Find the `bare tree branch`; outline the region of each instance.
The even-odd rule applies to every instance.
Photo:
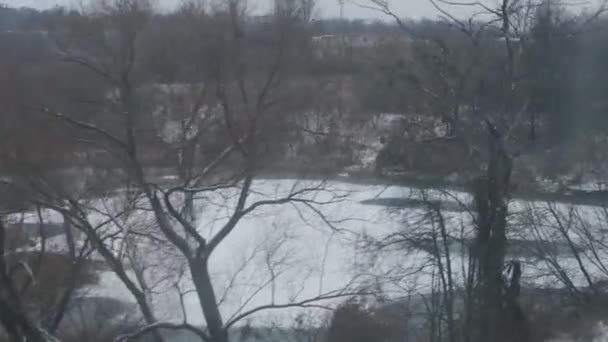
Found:
[[[185,330],[193,333],[199,337],[204,341],[211,341],[211,339],[200,329],[190,324],[186,323],[180,323],[180,324],[165,322],[160,322],[151,324],[144,327],[133,333],[119,336],[113,341],[118,342],[125,342],[143,337],[149,333],[158,330],[171,330],[176,331],[181,330]]]
[[[321,309],[331,310],[328,306],[320,305],[315,303],[328,300],[358,296],[369,295],[374,293],[363,291],[355,291],[351,292],[328,293],[304,300],[292,303],[278,304],[271,304],[260,306],[244,312],[238,315],[227,322],[225,328],[228,329],[235,324],[245,318],[261,311],[298,307],[301,308],[323,308]]]

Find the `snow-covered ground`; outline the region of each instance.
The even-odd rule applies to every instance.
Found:
[[[380,239],[389,234],[414,229],[425,211],[420,208],[396,209],[361,201],[373,199],[420,198],[421,191],[399,186],[365,185],[330,181],[327,190],[316,194],[315,200],[332,202],[314,207],[324,214],[324,219],[308,207],[289,204],[261,207],[243,219],[213,254],[210,261],[211,272],[221,310],[226,320],[261,305],[292,303],[342,289],[349,284],[382,287],[389,295],[402,296],[404,291],[425,291],[430,283],[430,274],[423,272],[397,281],[391,276],[418,270],[428,262],[429,254],[421,250],[394,250],[371,257],[361,247],[365,235],[369,239]],[[191,283],[186,277],[179,277],[183,270],[183,265],[174,251],[156,246],[138,246],[138,261],[149,268],[144,272],[149,285],[153,284],[153,306],[160,320],[181,321],[184,311],[189,322],[197,325],[203,323],[203,317]],[[196,203],[200,218],[198,228],[206,236],[211,237],[227,219],[237,194],[234,190],[213,194]],[[319,181],[276,180],[258,180],[254,184],[250,203],[257,200],[282,197],[291,190],[319,184]],[[100,282],[89,290],[90,295],[111,297],[134,303],[132,296],[116,276],[110,271],[101,274]],[[255,324],[264,325],[270,324],[291,325],[303,309],[261,311],[255,315]],[[551,275],[546,275],[545,263],[524,260],[524,282],[550,286],[560,286]],[[446,214],[447,227],[453,235],[471,236],[471,215],[464,209]],[[452,192],[448,194],[435,190],[426,193],[431,198],[468,204],[472,198],[466,193]],[[457,279],[465,269],[462,256],[456,252],[452,259]],[[528,206],[538,204],[513,200],[511,207],[512,212],[524,212]],[[565,257],[559,260],[566,268],[577,266],[573,258]],[[54,237],[50,242],[55,248],[62,249],[62,237]],[[60,222],[61,218],[57,214],[45,213],[45,220]],[[112,206],[111,199],[95,204],[106,209]],[[578,207],[591,218],[593,207]],[[151,218],[139,217],[137,224],[145,226]],[[179,291],[184,292],[183,311],[180,304]],[[334,304],[344,299],[335,299],[322,304]],[[519,238],[534,239],[534,235],[522,236],[514,235]],[[584,279],[574,278],[577,283],[584,284]],[[560,204],[560,210],[566,210],[568,205]],[[33,215],[26,219],[34,221],[38,218]],[[93,221],[102,219],[92,214]],[[389,283],[384,284],[378,282],[378,278]]]
[[[366,232],[379,236],[397,228],[400,222],[386,213],[383,207],[363,205],[360,201],[380,195],[400,197],[408,194],[409,189],[394,187],[356,185],[344,183],[330,183],[330,191],[319,194],[317,200],[335,202],[317,206],[330,223],[324,222],[323,218],[305,206],[286,205],[262,207],[245,217],[213,254],[210,261],[212,277],[216,287],[218,300],[222,300],[221,310],[226,319],[260,305],[292,303],[341,290],[348,284],[362,284],[371,277],[360,275],[355,265],[361,257],[356,245],[358,234]],[[231,209],[226,203],[226,199],[213,196],[200,203],[202,213],[198,228],[208,237],[213,236],[227,219]],[[155,298],[155,308],[162,319],[181,319],[182,313],[177,291],[164,283]],[[249,201],[265,198],[280,198],[292,189],[295,180],[263,180],[255,183],[253,188],[256,194]],[[254,317],[257,323],[291,325],[301,309],[262,312]],[[113,274],[109,272],[102,276],[98,289],[104,295],[118,296],[128,301],[130,295]],[[195,293],[191,292],[185,296],[184,304],[188,320],[194,324],[202,324],[203,318]],[[319,181],[301,181],[298,187],[316,186]],[[185,290],[192,286],[187,280],[179,284]],[[237,194],[227,192],[222,195],[230,200]],[[342,198],[334,201],[336,195]]]

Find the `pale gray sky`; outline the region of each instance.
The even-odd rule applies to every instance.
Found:
[[[393,11],[403,17],[415,18],[430,17],[436,17],[438,13],[428,0],[389,0],[390,6]],[[385,15],[375,11],[362,8],[353,4],[353,1],[363,4],[369,4],[368,0],[345,0],[344,13],[345,17],[350,18],[379,19],[383,20],[388,19]],[[26,6],[38,8],[48,8],[57,5],[68,5],[82,2],[82,0],[0,0],[0,3],[4,3],[13,6]],[[316,0],[317,4],[316,8],[320,17],[338,17],[340,13],[340,8],[338,0]],[[248,0],[249,7],[262,11],[270,7],[271,0]],[[165,8],[169,8],[173,7],[181,1],[179,0],[155,0],[159,5]],[[462,7],[458,9],[453,8],[449,11],[463,14],[470,14],[470,10],[464,10]],[[482,2],[494,7],[499,0],[482,0]],[[589,0],[589,7],[596,3],[602,0]]]
[[[391,0],[391,8],[401,16],[418,18],[435,16],[437,13],[428,0]],[[68,5],[81,2],[77,0],[0,0],[0,3],[4,3],[12,6],[25,6],[39,8],[48,8],[57,5]],[[387,19],[380,13],[354,5],[350,0],[345,0],[344,13],[345,17],[350,18],[381,19]],[[340,8],[338,0],[317,0],[316,8],[320,17],[338,17],[340,13]],[[261,9],[269,8],[269,4],[271,0],[249,0],[250,7]],[[156,0],[162,7],[169,8],[175,6],[181,0]],[[367,0],[358,0],[359,3],[365,4]]]

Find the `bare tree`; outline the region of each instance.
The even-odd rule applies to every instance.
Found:
[[[194,21],[211,23],[206,27],[216,26],[217,57],[211,61],[213,67],[201,81],[188,83],[185,91],[171,86],[161,88],[169,100],[176,99],[182,106],[176,114],[174,126],[177,134],[160,142],[152,102],[144,90],[145,80],[139,69],[141,37],[152,14],[149,2],[134,0],[116,0],[102,3],[91,11],[73,15],[55,31],[62,61],[79,67],[105,82],[108,94],[88,106],[95,116],[41,105],[38,109],[39,113],[75,130],[87,143],[86,152],[94,147],[108,153],[113,167],[121,171],[105,187],[121,189],[105,193],[123,200],[110,199],[118,208],[103,208],[101,194],[85,189],[81,192],[68,191],[47,182],[44,177],[28,177],[25,186],[38,194],[34,203],[62,214],[67,225],[83,232],[92,246],[133,295],[147,325],[139,331],[123,336],[118,340],[128,340],[151,333],[161,341],[160,330],[189,330],[204,340],[220,342],[228,341],[228,331],[238,323],[262,311],[289,308],[328,308],[316,303],[363,293],[351,283],[341,290],[322,292],[313,297],[250,307],[247,299],[241,308],[227,319],[220,312],[221,299],[217,295],[209,265],[211,256],[227,237],[234,234],[243,218],[267,206],[292,205],[319,217],[327,225],[335,229],[334,223],[321,212],[324,205],[342,201],[346,195],[331,190],[325,180],[309,185],[297,183],[285,193],[272,197],[255,199],[254,179],[265,169],[263,156],[271,141],[265,138],[281,110],[280,88],[289,71],[286,61],[290,47],[288,37],[296,27],[310,18],[310,1],[278,7],[270,23],[272,45],[253,50],[247,36],[244,1],[232,1],[210,13],[191,6],[183,9]],[[153,242],[173,253],[185,266],[205,319],[205,331],[186,322],[179,324],[158,322],[153,307],[153,285],[146,272],[151,259],[141,260],[138,249]],[[200,216],[198,206],[208,196],[222,196],[227,191],[234,195],[225,200],[228,214],[221,227],[209,236],[198,227]],[[149,172],[171,153],[177,153],[177,178],[168,182],[158,180]],[[272,287],[277,278],[276,256],[269,248],[268,265],[271,277],[266,286]],[[254,69],[250,62],[257,53],[265,57],[268,65]],[[207,146],[214,138],[219,146],[212,149]],[[160,118],[165,119],[172,113],[161,113]],[[152,146],[158,146],[160,153],[155,154]],[[153,219],[139,221],[138,216]]]
[[[499,51],[490,64],[474,62],[458,70],[448,42],[440,39],[436,42],[439,51],[430,67],[429,75],[439,75],[439,85],[432,89],[428,87],[430,76],[422,78],[427,83],[417,82],[420,89],[430,95],[429,102],[442,113],[450,113],[455,119],[464,106],[469,107],[473,125],[486,133],[471,142],[487,146],[483,174],[473,182],[471,189],[474,205],[471,225],[474,229],[475,237],[469,249],[470,262],[467,270],[470,294],[464,321],[462,339],[466,341],[511,340],[523,341],[531,338],[528,325],[518,302],[521,267],[519,261],[515,260],[510,265],[511,274],[508,281],[504,275],[506,265],[507,241],[511,228],[508,219],[512,185],[511,177],[515,158],[522,148],[517,142],[515,132],[528,108],[531,99],[526,87],[528,72],[525,67],[524,58],[534,14],[539,5],[533,1],[504,0],[495,6],[488,6],[481,2],[457,2],[438,0],[430,0],[448,26],[452,27],[476,54],[483,55],[483,46],[489,46],[495,51]],[[393,17],[406,32],[416,38],[418,34],[391,10],[388,2],[372,0],[370,7]],[[474,17],[462,18],[452,13],[453,8],[464,7],[477,11]],[[449,285],[450,279],[445,277],[448,264],[437,263],[440,284]],[[448,340],[457,340],[452,320],[448,320]],[[440,288],[440,293],[450,294],[454,291],[449,287]],[[432,206],[429,212],[441,218],[441,212]],[[445,249],[435,242],[431,253]],[[447,107],[441,103],[447,98],[453,99]],[[484,90],[489,84],[493,84],[491,93]],[[473,129],[461,133],[474,135]],[[519,331],[520,335],[514,336],[514,331]],[[438,237],[446,237],[445,232]]]

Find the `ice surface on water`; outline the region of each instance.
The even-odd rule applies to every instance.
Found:
[[[329,191],[314,194],[316,201],[327,201],[337,194],[346,195],[340,201],[318,207],[340,232],[333,231],[313,210],[300,206],[287,205],[261,207],[243,219],[212,255],[210,262],[210,269],[223,316],[228,319],[234,315],[260,305],[271,303],[279,304],[302,300],[324,293],[340,289],[350,282],[368,283],[378,276],[387,279],[396,272],[413,271],[428,261],[428,254],[422,250],[403,251],[397,250],[379,255],[372,262],[357,246],[358,239],[362,233],[378,238],[414,225],[424,211],[420,209],[390,209],[380,205],[362,204],[361,201],[378,198],[403,198],[420,196],[419,190],[395,186],[353,184],[341,182],[329,182]],[[184,291],[192,289],[191,281],[183,279],[176,284],[177,275],[182,268],[182,262],[174,251],[142,244],[139,248],[140,261],[152,268],[144,273],[150,284],[157,284],[153,290],[153,307],[161,320],[181,320],[182,316],[177,287]],[[212,194],[196,203],[199,216],[198,229],[207,237],[213,236],[228,218],[238,193],[233,191]],[[319,181],[261,180],[254,182],[252,196],[248,199],[249,203],[262,199],[280,198],[294,189],[317,185]],[[90,289],[90,295],[106,296],[133,302],[132,296],[112,272],[102,272],[99,284]],[[300,309],[265,311],[255,316],[256,324],[269,324],[292,325]],[[203,319],[195,292],[189,292],[183,299],[189,322],[202,325]],[[430,278],[428,274],[422,273],[399,284],[400,289],[386,285],[385,289],[397,291],[405,288],[423,291],[429,286]],[[538,284],[556,284],[552,277],[538,277],[543,270],[543,265],[524,264],[524,275],[528,281]],[[471,227],[469,212],[449,213],[448,222],[451,233],[459,234],[462,226]],[[434,190],[427,193],[430,199],[455,200],[466,204],[471,200],[469,194],[454,192],[447,195],[442,191]],[[456,253],[452,258],[456,281],[462,277],[463,258]],[[149,213],[142,212],[141,216],[133,219],[140,225],[152,224],[154,220]],[[514,212],[524,211],[530,202],[513,201],[510,208]],[[94,201],[96,206],[110,210],[115,203],[111,199]],[[50,212],[43,212],[45,221],[61,222],[61,216]],[[27,222],[37,222],[37,215],[31,214],[23,218]],[[101,214],[91,214],[91,221],[98,222],[104,219]],[[52,239],[56,249],[61,249],[61,236]],[[574,261],[566,258],[562,261],[566,267],[575,267]],[[594,210],[589,207],[580,207],[583,212]],[[269,281],[274,271],[276,278],[274,283]]]

